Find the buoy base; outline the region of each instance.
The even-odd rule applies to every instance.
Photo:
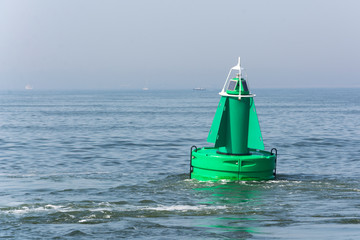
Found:
[[[249,149],[251,155],[226,155],[217,153],[218,148],[212,148],[205,147],[197,149],[192,149],[191,153],[190,170],[190,177],[202,181],[216,181],[220,180],[235,181],[264,180],[270,180],[275,178],[276,172],[276,155],[266,151],[253,149]]]

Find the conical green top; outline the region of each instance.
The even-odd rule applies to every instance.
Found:
[[[252,95],[249,95],[247,84],[245,79],[241,78],[241,83],[238,77],[230,80],[228,87],[226,91],[226,95],[221,97],[212,125],[208,137],[207,141],[215,144],[214,147],[219,148],[220,153],[235,155],[245,155],[249,154],[249,148],[253,148],[263,150],[264,146],[262,139],[260,128]],[[241,97],[239,100],[239,91],[241,87]]]

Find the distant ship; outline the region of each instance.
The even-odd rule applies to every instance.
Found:
[[[143,88],[141,89],[144,91],[148,91],[149,89],[148,87],[149,85],[148,81],[149,83],[148,78],[145,78],[145,83]]]
[[[198,91],[205,91],[207,89],[203,88],[193,88],[193,90]]]
[[[28,83],[25,87],[26,90],[32,90],[34,88],[29,84]]]

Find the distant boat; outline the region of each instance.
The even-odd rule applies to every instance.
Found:
[[[193,90],[198,91],[205,91],[207,89],[203,88],[193,88]]]
[[[26,90],[32,90],[34,88],[29,84],[28,83],[25,87]]]
[[[145,78],[145,83],[143,88],[141,89],[144,91],[148,91],[149,90],[148,85],[149,87],[148,81],[149,83],[148,78]]]

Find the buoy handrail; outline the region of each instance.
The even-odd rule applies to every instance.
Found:
[[[276,148],[272,148],[271,150],[271,154],[274,155],[275,155],[275,161],[274,174],[273,172],[275,179],[276,177],[276,173],[277,175],[276,171],[277,159],[278,153]]]
[[[219,92],[219,95],[223,96],[232,97],[238,97],[240,99],[242,97],[254,97],[256,96],[255,94],[241,95],[239,92],[239,95],[232,95],[225,92]]]
[[[193,158],[192,153],[194,148],[196,153],[198,148],[196,147],[198,146],[193,145],[190,150],[190,174],[189,175],[191,180],[191,174],[193,171],[192,160]]]

